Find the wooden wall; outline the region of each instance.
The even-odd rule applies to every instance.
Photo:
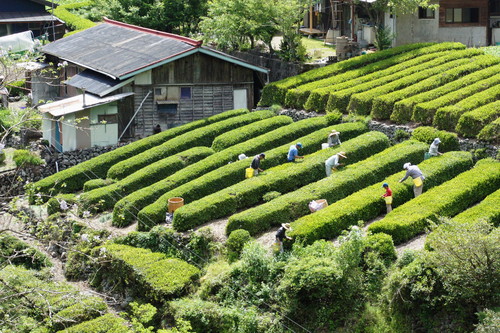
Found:
[[[489,18],[489,5],[488,0],[439,0],[439,27],[457,27],[480,26],[488,26]],[[479,22],[471,23],[446,23],[446,8],[479,8]]]

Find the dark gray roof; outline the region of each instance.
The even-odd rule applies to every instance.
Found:
[[[46,45],[42,50],[46,53],[115,78],[120,78],[144,68],[155,65],[175,56],[192,51],[201,46],[201,41],[197,41],[187,38],[105,19],[106,22]]]
[[[72,78],[65,82],[68,85],[81,89],[85,89],[86,91],[102,97],[119,88],[121,83],[126,82],[117,79],[113,79],[108,76],[95,72],[88,70],[86,70],[72,77]]]
[[[30,22],[37,22],[54,21],[59,20],[54,16],[50,15],[49,13],[31,12],[0,12],[0,23],[7,23]]]

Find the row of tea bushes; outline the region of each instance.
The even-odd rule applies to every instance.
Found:
[[[468,137],[476,137],[483,128],[491,123],[500,117],[500,100],[498,100],[482,106],[466,113],[462,114],[460,118],[456,127],[456,131],[463,136]]]
[[[120,226],[125,226],[130,224],[134,220],[141,209],[154,202],[165,193],[181,185],[199,177],[209,172],[236,160],[239,154],[244,153],[250,156],[268,150],[297,138],[311,133],[327,126],[329,122],[328,117],[315,117],[296,122],[229,148],[215,154],[205,159],[187,167],[164,179],[154,184],[137,191],[120,200],[115,206],[113,213],[113,225]],[[161,216],[160,222],[164,220],[164,216]]]
[[[439,146],[439,152],[446,152],[456,150],[460,150],[460,146],[457,134],[445,131],[440,131],[433,127],[427,126],[420,126],[415,129],[412,133],[412,138],[419,141],[426,143],[430,145],[436,137],[441,140],[441,144]]]
[[[325,177],[325,160],[339,151],[344,151],[348,157],[353,163],[368,157],[372,154],[386,149],[389,145],[389,140],[385,135],[379,132],[370,132],[344,142],[338,147],[319,151],[311,155],[307,155],[301,163],[286,163],[267,170],[264,174],[243,181],[235,185],[227,187],[219,191],[204,197],[180,208],[175,212],[173,225],[176,230],[187,230],[214,219],[235,213],[239,209],[246,208],[256,204],[260,201],[265,193],[272,191],[289,192]],[[240,228],[234,228],[229,231],[235,230]]]
[[[4,232],[0,234],[0,264],[2,268],[5,265],[21,265],[28,269],[34,269],[38,270],[43,268],[52,266],[50,259],[43,253],[14,236],[8,234]]]
[[[84,322],[73,326],[63,330],[58,331],[58,333],[132,333],[136,331],[130,328],[128,322],[122,318],[112,314],[106,314],[95,319]]]
[[[249,167],[250,160],[246,161],[239,161],[211,172],[182,186],[175,188],[164,194],[154,203],[144,208],[138,215],[139,229],[146,228],[150,228],[156,224],[162,222],[166,212],[169,198],[180,196],[184,198],[185,202],[190,202],[201,198],[225,187],[230,186],[245,179],[243,177],[245,169]],[[310,153],[319,150],[329,131],[322,129],[303,138],[297,139],[304,145],[301,154]],[[288,150],[291,144],[296,142],[290,142],[282,146],[267,152],[265,162],[266,168],[275,166],[285,163]],[[356,124],[337,125],[335,128],[352,128],[352,131],[346,130],[344,138],[348,139],[350,135],[357,136],[362,132],[366,131],[366,125],[360,123]]]
[[[371,152],[371,157],[357,163],[347,166],[343,171],[333,172],[331,176],[303,187],[295,191],[283,195],[264,204],[234,215],[230,217],[226,230],[228,234],[232,231],[238,229],[248,230],[253,235],[265,231],[274,226],[293,221],[302,216],[309,214],[308,203],[313,200],[325,198],[330,205],[343,198],[369,185],[380,181],[385,177],[401,169],[402,164],[408,161],[415,163],[422,161],[424,153],[427,149],[427,145],[411,140],[394,146],[374,155],[375,151]]]
[[[272,118],[263,120],[244,126],[234,129],[233,130],[220,135],[215,138],[211,146],[213,150],[218,152],[237,144],[248,140],[259,135],[263,134],[293,122],[292,118],[287,116],[277,116]]]
[[[93,178],[106,178],[106,174],[110,168],[115,164],[138,154],[189,131],[247,113],[249,111],[245,109],[238,109],[225,112],[211,117],[186,124],[134,142],[111,151],[45,178],[35,183],[30,196],[30,203],[34,203],[36,199],[35,193],[39,193],[46,195],[53,195],[60,192],[71,193],[81,190],[86,181]]]
[[[258,106],[270,106],[274,104],[284,105],[285,97],[288,90],[298,86],[309,82],[318,80],[345,72],[349,70],[354,69],[400,54],[424,47],[434,45],[430,43],[422,43],[418,44],[409,44],[353,58],[327,66],[309,71],[305,73],[268,84],[264,87],[261,100]]]
[[[481,140],[487,141],[500,142],[500,118],[497,118],[497,119],[488,125],[485,126],[479,133],[477,137]]]
[[[315,213],[303,217],[292,223],[293,231],[288,233],[295,241],[303,242],[310,244],[319,239],[330,239],[336,237],[350,226],[355,225],[361,220],[367,221],[385,213],[386,209],[385,201],[380,197],[384,192],[380,182],[354,193]],[[467,152],[449,152],[439,157],[435,157],[422,162],[418,165],[426,177],[424,189],[429,189],[451,179],[473,166],[472,155]],[[386,177],[383,181],[388,183],[393,192],[393,206],[397,207],[413,199],[413,183],[409,181],[399,184],[399,180],[405,175],[404,171]]]
[[[417,49],[369,64],[358,69],[353,69],[342,74],[311,82],[299,86],[294,89],[288,90],[285,100],[285,105],[289,107],[298,108],[304,108],[307,100],[309,107],[305,108],[320,111],[314,108],[315,102],[320,96],[323,97],[328,94],[329,88],[335,88],[335,90],[345,89],[345,84],[340,84],[347,81],[356,82],[365,82],[368,77],[372,80],[395,73],[405,67],[401,67],[401,64],[406,62],[414,58],[418,58],[424,55],[454,49],[462,49],[466,47],[459,43],[441,43],[430,46]],[[326,99],[323,104],[323,110],[326,103]],[[316,95],[310,99],[309,98],[312,94]]]
[[[110,168],[107,174],[107,178],[114,179],[121,179],[142,168],[161,159],[181,151],[197,146],[205,146],[210,147],[214,139],[221,134],[238,127],[246,125],[257,121],[275,116],[274,112],[266,110],[262,111],[258,111],[224,120],[204,127],[193,130],[178,136],[164,143],[132,157],[117,163]]]
[[[409,240],[419,234],[424,232],[428,224],[428,219],[438,222],[437,217],[442,216],[447,217],[451,217],[463,211],[472,204],[482,199],[500,187],[500,162],[490,159],[486,159],[478,162],[473,169],[465,172],[450,180],[445,183],[430,190],[411,201],[395,209],[384,218],[370,225],[368,230],[374,233],[381,232],[391,235],[395,243],[398,244]]]
[[[397,123],[405,123],[411,121],[413,116],[413,120],[427,124],[431,124],[433,119],[434,112],[429,116],[423,113],[414,115],[415,106],[420,103],[431,102],[436,99],[451,93],[453,93],[483,80],[496,76],[500,71],[500,65],[494,65],[494,66],[483,69],[467,75],[463,77],[459,80],[453,81],[435,89],[405,98],[395,103],[390,119]],[[466,93],[463,97],[467,97]]]
[[[437,88],[461,78],[466,75],[477,71],[500,63],[500,58],[488,55],[483,55],[477,57],[471,58],[469,62],[461,66],[455,67],[432,76],[409,86],[403,89],[397,90],[390,93],[379,96],[374,99],[371,111],[371,116],[375,119],[389,119],[393,111],[394,104],[398,101],[411,96]]]
[[[91,209],[93,213],[112,209],[118,200],[131,193],[155,183],[171,175],[187,166],[195,163],[213,154],[213,150],[207,147],[195,147],[153,163],[110,185],[98,188],[80,195],[79,200],[79,206],[80,210],[87,210]]]

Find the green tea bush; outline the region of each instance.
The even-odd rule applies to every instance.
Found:
[[[43,160],[34,153],[30,151],[22,149],[18,149],[20,150],[15,150],[13,156],[13,160],[18,168],[21,167],[36,166],[40,165],[44,163],[44,160]]]
[[[268,202],[275,199],[283,194],[277,191],[271,191],[266,193],[262,196],[262,198],[264,202]]]
[[[7,87],[9,94],[9,96],[18,96],[26,94],[27,90],[28,89],[25,89],[26,80],[25,79],[17,81],[8,83]]]
[[[453,217],[453,220],[459,223],[473,223],[479,221],[485,221],[492,224],[497,228],[500,224],[500,205],[498,205],[500,198],[500,190],[498,190],[493,193],[489,195],[483,200],[478,204],[472,207]]]
[[[500,65],[495,65],[490,67],[477,71],[462,77],[458,80],[453,81],[442,86],[404,99],[399,101],[394,104],[394,108],[390,118],[393,121],[399,123],[405,123],[411,121],[414,111],[415,105],[422,103],[431,101],[445,95],[465,88],[479,81],[495,76],[500,70]],[[428,116],[422,114],[421,119],[416,113],[415,120],[419,118],[419,122],[428,124],[432,123],[433,112],[430,119],[425,118]]]
[[[60,19],[65,22],[68,27],[74,30],[82,31],[86,29],[91,28],[97,24],[93,22],[78,15],[71,13],[70,10],[75,9],[86,7],[89,7],[93,5],[93,1],[85,1],[83,2],[75,3],[63,5],[60,5],[54,8],[54,15]]]
[[[115,181],[111,179],[103,179],[100,178],[96,179],[92,179],[84,183],[83,190],[85,192],[88,192],[95,189],[105,187],[114,183]]]
[[[303,84],[330,76],[337,75],[346,71],[364,66],[371,63],[375,62],[403,53],[416,49],[432,45],[431,43],[422,43],[418,44],[412,44],[396,47],[391,49],[365,55],[327,66],[309,71],[305,73],[268,84],[263,89],[261,101],[259,102],[259,106],[267,106],[275,104],[285,105],[284,104],[286,92],[290,89]]]
[[[385,149],[389,146],[389,140],[385,135],[379,132],[371,132],[343,142],[341,146],[326,150],[321,150],[311,155],[307,155],[302,163],[286,163],[267,170],[265,174],[245,180],[239,183],[215,192],[177,210],[172,223],[177,230],[185,230],[202,223],[231,214],[242,208],[250,207],[261,201],[262,196],[270,190],[279,190],[283,192],[288,192],[325,177],[325,160],[337,152],[344,151],[352,162],[357,162]],[[227,233],[240,228],[231,228],[227,225]]]
[[[422,126],[416,128],[412,133],[412,139],[414,139],[426,143],[430,145],[435,138],[439,138],[441,141],[439,148],[440,151],[445,152],[456,150],[460,150],[459,142],[458,137],[455,133],[444,131],[440,131],[432,127]]]
[[[477,136],[484,127],[500,117],[500,100],[497,100],[468,112],[464,113],[459,119],[458,123],[456,127],[456,131],[463,136],[468,137],[473,137]]]
[[[134,332],[128,325],[128,323],[123,319],[112,314],[107,314],[93,320],[87,321],[79,324],[60,331],[57,333],[106,333],[111,332],[130,333]]]
[[[497,118],[497,119],[484,127],[479,133],[477,137],[479,140],[496,142],[500,142],[500,118]]]
[[[36,198],[33,194],[40,193],[43,195],[54,194],[61,192],[70,193],[78,191],[82,189],[85,182],[92,178],[106,178],[106,174],[109,168],[120,161],[127,159],[162,143],[192,130],[234,117],[248,113],[247,109],[238,109],[229,111],[207,118],[176,127],[134,142],[101,155],[70,168],[59,172],[34,183],[32,193],[29,198],[31,203],[34,203]]]
[[[393,207],[397,207],[410,200],[414,197],[412,186],[409,182],[403,183],[397,182],[405,175],[404,171],[379,179],[380,183],[369,186],[342,199],[315,213],[303,217],[292,223],[293,231],[288,234],[299,242],[311,243],[319,239],[330,239],[337,236],[344,230],[353,225],[357,225],[360,220],[367,221],[385,213],[386,209],[385,201],[380,198],[383,192],[380,182],[387,182],[395,194],[393,203]],[[426,177],[424,188],[428,189],[440,184],[454,177],[472,166],[472,158],[470,153],[464,152],[449,152],[442,156],[426,160],[418,165]]]
[[[2,266],[7,265],[21,265],[28,269],[32,269],[39,270],[45,267],[51,267],[52,265],[51,261],[46,255],[15,237],[5,233],[0,234],[0,263]]]
[[[56,213],[65,211],[70,210],[72,205],[74,205],[78,201],[75,194],[60,194],[48,200],[47,205],[47,213],[49,216]],[[64,208],[64,202],[66,203]]]
[[[365,243],[365,252],[374,252],[378,253],[383,260],[387,267],[397,259],[396,250],[394,246],[394,243],[391,236],[383,233],[379,233],[367,236]]]
[[[230,262],[238,260],[243,248],[246,243],[252,240],[252,238],[247,230],[240,229],[232,231],[225,244],[227,249],[227,254]]]
[[[73,325],[91,320],[107,312],[107,306],[105,302],[99,297],[88,297],[79,302],[72,305],[54,314],[54,318],[51,327],[52,331],[58,331]]]
[[[450,217],[464,210],[470,205],[485,197],[500,187],[500,162],[492,160],[482,160],[482,162],[477,164],[472,170],[465,172],[437,187],[429,190],[425,193],[411,201],[395,209],[383,219],[375,222],[369,226],[369,230],[374,233],[383,232],[392,236],[395,243],[399,244],[410,239],[423,232],[428,225],[427,219],[431,219],[437,222],[437,216],[441,216]]]

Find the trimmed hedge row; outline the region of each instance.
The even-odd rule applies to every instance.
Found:
[[[424,124],[432,124],[436,111],[440,108],[457,103],[468,97],[500,84],[500,77],[497,72],[488,78],[467,86],[463,88],[435,98],[427,102],[416,104],[413,109],[412,120]],[[498,69],[495,65],[495,68],[498,72]]]
[[[83,188],[83,184],[91,178],[106,178],[106,174],[109,168],[120,161],[129,158],[189,131],[221,121],[225,119],[248,113],[247,109],[238,109],[229,111],[204,119],[192,122],[175,128],[169,129],[160,133],[134,142],[106,153],[45,178],[33,184],[35,194],[37,192],[43,194],[55,194],[61,192],[70,193],[79,191]],[[36,197],[30,194],[30,203],[34,204]]]
[[[286,92],[290,89],[303,84],[330,76],[345,72],[349,70],[361,67],[393,56],[399,54],[407,52],[427,46],[433,45],[433,43],[420,43],[418,44],[411,44],[399,46],[394,48],[356,57],[334,64],[312,70],[302,74],[271,83],[265,86],[262,93],[262,97],[258,106],[270,106],[274,104],[284,105]]]
[[[500,84],[499,84],[469,97],[456,103],[456,104],[444,107],[437,110],[434,118],[433,125],[444,130],[454,130],[461,116],[467,112],[496,101],[500,99]]]
[[[418,57],[422,62],[425,61],[424,55],[455,49],[464,49],[465,45],[458,43],[442,43],[434,45],[418,49],[405,53],[367,65],[359,69],[351,70],[345,73],[320,80],[311,82],[300,86],[287,92],[285,101],[285,105],[297,108],[304,108],[308,110],[317,110],[316,106],[321,107],[318,110],[324,110],[328,97],[328,93],[352,87],[370,80],[374,80],[397,72],[408,67],[401,64]],[[413,60],[412,63],[417,63]]]
[[[393,111],[394,105],[398,101],[413,95],[439,87],[443,85],[461,78],[466,75],[491,66],[500,63],[500,58],[488,55],[475,57],[470,59],[470,62],[458,67],[447,70],[403,89],[374,98],[373,105],[371,111],[371,116],[376,119],[389,119]]]
[[[237,144],[253,138],[257,136],[268,132],[293,122],[292,118],[287,116],[282,115],[252,123],[248,125],[240,127],[220,135],[214,139],[211,147],[214,151],[218,152]]]
[[[6,265],[22,265],[27,269],[32,269],[39,270],[45,267],[51,267],[52,264],[49,258],[43,253],[32,247],[16,237],[10,235],[6,233],[0,234],[0,264],[3,268]]]
[[[483,128],[478,135],[478,139],[485,141],[489,141],[498,142],[500,141],[500,118],[499,118],[494,121],[488,125]]]
[[[305,135],[315,131],[328,125],[328,117],[317,117],[296,122],[242,143],[215,154],[193,165],[187,167],[159,182],[135,192],[119,201],[115,206],[113,214],[113,225],[120,226],[125,226],[130,224],[135,218],[138,212],[144,207],[157,200],[160,196],[176,187],[188,182],[209,172],[237,159],[238,154],[244,153],[250,156],[275,147],[290,141],[301,135]],[[160,218],[163,222],[164,215]],[[248,165],[249,161],[244,164]]]
[[[118,317],[112,314],[107,314],[92,320],[84,322],[66,329],[58,331],[58,333],[131,333],[135,331],[129,327],[127,321],[120,317]]]
[[[214,139],[219,135],[235,128],[242,126],[264,119],[270,118],[276,116],[274,112],[267,110],[262,111],[258,111],[231,118],[202,128],[199,128],[178,136],[160,145],[152,148],[128,159],[117,163],[108,170],[107,178],[116,179],[121,179],[142,168],[154,162],[178,152],[197,146],[205,146],[210,147]]]
[[[477,136],[482,129],[493,121],[500,117],[500,100],[496,101],[488,104],[471,111],[464,113],[460,118],[456,127],[456,132],[466,137],[473,137]]]
[[[415,129],[412,133],[412,138],[419,141],[426,143],[430,145],[435,138],[440,138],[441,142],[438,149],[442,152],[446,152],[456,150],[460,150],[459,140],[457,134],[445,131],[440,131],[433,127],[427,126],[420,126]]]
[[[431,101],[447,94],[464,88],[477,82],[491,77],[498,74],[500,71],[500,65],[494,65],[494,66],[483,69],[467,75],[457,80],[453,81],[435,89],[406,98],[395,103],[390,119],[395,122],[400,123],[405,123],[411,121],[415,105],[422,103]],[[432,119],[423,121],[421,122],[431,124],[432,123]]]
[[[113,208],[114,204],[128,194],[155,183],[171,175],[187,166],[195,163],[213,154],[213,150],[207,147],[196,147],[158,161],[135,172],[121,180],[108,186],[96,189],[82,194],[79,199],[80,210],[87,210],[92,209],[93,213],[107,210]]]
[[[399,72],[393,74],[387,77],[383,77],[377,80],[371,81],[366,81],[365,83],[346,89],[332,93],[329,95],[326,107],[326,111],[332,111],[336,109],[341,110],[347,110],[352,96],[356,94],[370,91],[375,88],[383,86],[410,76],[413,74],[418,74],[426,70],[432,70],[435,66],[440,66],[454,60],[464,60],[463,57],[468,55],[472,56],[481,54],[482,51],[470,49],[472,50],[448,51],[444,51],[427,55],[408,61]]]
[[[164,253],[155,253],[143,248],[136,248],[131,246],[118,244],[106,244],[106,245],[98,247],[93,250],[94,254],[100,253],[100,260],[97,272],[97,280],[104,279],[124,288],[132,288],[136,295],[158,302],[164,302],[169,299],[180,296],[185,293],[190,286],[200,276],[200,270],[194,266],[182,260],[174,258],[168,258]]]
[[[262,196],[268,192],[274,190],[285,193],[319,180],[325,177],[325,160],[334,154],[340,151],[346,152],[350,162],[356,162],[364,159],[375,153],[386,149],[389,145],[389,140],[385,135],[379,132],[370,132],[344,142],[338,147],[319,151],[305,157],[302,163],[286,163],[267,170],[264,174],[243,181],[197,200],[176,210],[172,226],[177,230],[187,230],[214,219],[235,213],[239,209],[249,207],[258,203],[262,200]],[[227,231],[227,234],[239,228],[235,227]]]
[[[114,183],[115,181],[111,179],[106,179],[99,178],[95,179],[92,179],[84,183],[83,190],[85,192],[88,192],[92,190],[110,185]]]
[[[383,219],[375,222],[369,226],[368,230],[374,233],[381,232],[388,234],[392,236],[396,245],[409,240],[419,234],[424,232],[428,224],[428,219],[438,222],[437,216],[445,216],[450,217],[464,210],[472,204],[482,199],[500,187],[500,162],[490,159],[480,161],[474,168],[461,174],[441,185],[430,190],[407,203],[395,209]]]
[[[78,15],[71,13],[70,10],[93,6],[93,1],[86,1],[82,2],[56,6],[53,10],[54,15],[66,23],[67,26],[73,30],[82,31],[86,29],[90,28],[96,25],[98,23],[93,22]]]
[[[310,244],[317,240],[334,238],[351,225],[356,225],[359,220],[367,221],[385,213],[386,209],[385,201],[381,198],[383,191],[380,182],[363,189],[315,213],[303,217],[291,223],[293,230],[287,234],[296,240]],[[471,154],[467,152],[450,152],[438,157],[429,159],[418,164],[426,177],[424,188],[428,189],[440,184],[454,177],[458,174],[470,168],[473,164]],[[398,206],[410,200],[414,197],[412,182],[397,182],[405,175],[403,171],[384,178],[393,191],[393,206]]]
[[[426,145],[413,140],[409,140],[385,150],[363,161],[347,166],[344,170],[334,173],[329,177],[303,187],[293,192],[281,196],[271,201],[230,217],[229,222],[226,228],[226,234],[237,228],[247,229],[253,235],[265,231],[274,226],[289,222],[305,215],[309,214],[308,203],[313,200],[325,198],[330,205],[356,191],[381,180],[385,177],[401,169],[401,165],[408,161],[415,163],[422,161],[424,153],[427,149]]]
[[[216,191],[232,185],[244,179],[245,168],[248,168],[250,161],[239,161],[231,165],[222,167],[179,187],[175,188],[164,194],[154,203],[144,208],[138,215],[138,230],[149,229],[156,224],[162,222],[167,210],[168,199],[174,197],[183,197],[186,203],[199,199]],[[316,151],[321,148],[321,143],[327,135],[325,130],[321,130],[298,140],[304,145],[301,154],[305,154]],[[266,168],[276,166],[286,162],[286,155],[291,144],[296,142],[290,142],[282,146],[267,152],[265,163]],[[350,135],[366,131],[366,126],[362,124],[352,125],[357,128]]]
[[[379,87],[360,93],[352,95],[349,104],[348,109],[358,114],[366,115],[370,114],[374,98],[415,84],[430,77],[440,76],[442,72],[446,71],[455,67],[463,65],[471,61],[470,59],[482,52],[474,48],[466,50],[453,52],[449,55],[437,59],[420,66],[415,67],[421,69],[417,72],[414,72],[397,80]]]
[[[476,222],[480,220],[484,220],[492,224],[497,228],[500,224],[500,189],[489,195],[482,201],[478,204],[472,207],[453,217],[453,221],[454,220],[461,223],[472,223]]]

